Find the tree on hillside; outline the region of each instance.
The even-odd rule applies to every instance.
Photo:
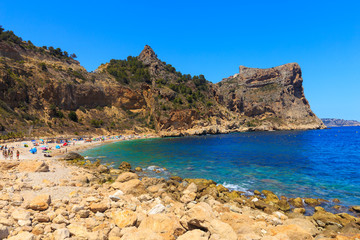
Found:
[[[73,53],[69,56],[74,59],[78,57],[75,55],[77,54]]]
[[[0,25],[0,34],[4,31],[4,27],[3,29],[2,25]]]

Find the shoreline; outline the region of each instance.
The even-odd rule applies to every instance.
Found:
[[[229,191],[224,186],[215,184],[212,180],[172,178],[168,180],[161,178],[139,177],[128,164],[121,164],[120,169],[110,169],[105,165],[98,164],[82,165],[82,161],[58,161],[64,154],[40,160],[0,161],[0,237],[11,240],[30,239],[62,240],[67,239],[104,239],[119,240],[138,239],[169,240],[206,239],[210,240],[221,239],[237,240],[254,239],[274,240],[287,239],[354,239],[360,235],[359,219],[347,214],[333,214],[316,205],[314,216],[304,216],[303,202],[294,200],[298,206],[291,210],[288,202],[269,191],[258,192],[248,198],[237,191]],[[84,145],[92,148],[101,144]]]

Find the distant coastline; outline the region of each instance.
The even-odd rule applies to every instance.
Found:
[[[322,118],[323,123],[328,127],[339,127],[356,126],[360,126],[360,122],[355,120],[348,120],[332,118]]]

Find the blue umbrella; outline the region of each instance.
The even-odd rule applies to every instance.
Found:
[[[58,145],[56,145],[56,149],[60,149],[60,146]]]

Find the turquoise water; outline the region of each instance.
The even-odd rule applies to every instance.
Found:
[[[279,195],[284,195],[288,197],[313,197],[331,200],[338,197],[344,206],[360,205],[360,127],[345,127],[321,130],[302,131],[254,132],[174,138],[163,138],[127,141],[114,143],[87,150],[83,154],[92,158],[100,158],[104,162],[113,162],[116,167],[122,161],[127,161],[134,167],[139,166],[147,170],[148,174],[156,174],[151,170],[159,166],[168,169],[156,176],[167,177],[171,174],[180,176],[184,178],[206,178],[211,179],[230,188],[243,191],[264,190],[270,190]]]

